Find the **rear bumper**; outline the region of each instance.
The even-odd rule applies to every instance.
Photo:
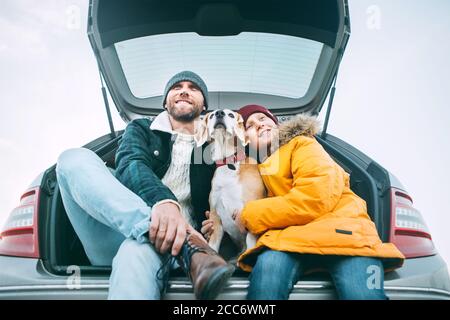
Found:
[[[101,300],[107,298],[109,285],[106,283],[97,283],[95,284],[83,284],[79,288],[69,289],[67,285],[63,284],[57,285],[33,285],[11,286],[0,286],[0,299],[25,299],[76,300],[80,299],[93,300]],[[450,300],[450,292],[432,288],[385,286],[385,291],[388,297],[392,300]],[[290,300],[331,300],[337,298],[331,283],[306,283],[298,282],[290,296]],[[169,290],[164,299],[171,300],[192,300],[194,297],[190,283],[181,280],[171,282]],[[228,286],[221,295],[219,295],[218,300],[245,300],[248,282],[235,279],[230,281]]]
[[[41,261],[34,259],[8,257],[0,256],[0,299],[106,299],[109,285],[107,276],[81,276],[80,282],[74,282],[70,275],[66,276],[56,276],[49,273],[43,268]],[[446,263],[437,255],[430,257],[406,260],[403,267],[386,275],[385,284],[385,291],[388,297],[393,300],[400,299],[443,299],[450,300],[450,280]],[[331,281],[299,281],[295,286],[290,296],[291,300],[328,300],[337,298]],[[191,283],[184,278],[173,278],[169,283],[169,287],[164,299],[184,299],[189,300],[194,299]],[[217,299],[222,300],[238,300],[245,299],[249,282],[243,278],[232,278],[223,292]]]

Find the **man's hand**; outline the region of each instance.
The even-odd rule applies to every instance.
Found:
[[[202,222],[202,225],[201,232],[206,240],[209,241],[211,235],[214,231],[214,225],[213,227],[214,222],[211,218],[210,220],[210,211],[206,211],[205,214],[205,215],[207,219]]]
[[[167,252],[170,248],[172,256],[177,256],[185,240],[188,224],[182,215],[177,205],[173,203],[167,202],[158,205],[152,209],[151,224],[150,222],[149,234],[150,242],[153,243],[157,251],[163,254]]]

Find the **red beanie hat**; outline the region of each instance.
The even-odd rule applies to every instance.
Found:
[[[247,121],[250,116],[255,113],[263,113],[275,122],[275,124],[278,124],[278,121],[276,117],[266,108],[262,106],[258,105],[246,105],[238,110],[237,112],[243,117],[244,123],[244,128],[245,126]]]

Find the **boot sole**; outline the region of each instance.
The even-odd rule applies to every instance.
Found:
[[[233,265],[229,264],[220,269],[213,275],[205,286],[205,287],[202,291],[202,295],[197,298],[203,300],[212,300],[216,299],[236,269]]]

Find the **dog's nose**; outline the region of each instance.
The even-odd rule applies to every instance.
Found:
[[[225,112],[222,110],[218,110],[216,113],[216,117],[219,118],[224,118],[225,116]]]

